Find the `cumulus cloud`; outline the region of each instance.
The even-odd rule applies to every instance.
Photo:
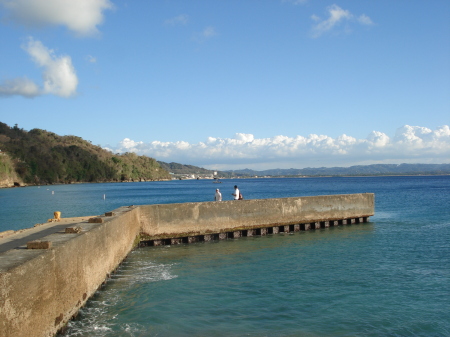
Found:
[[[113,5],[110,0],[0,0],[0,4],[8,10],[8,19],[17,23],[27,26],[35,27],[51,25],[60,25],[65,26],[74,33],[81,35],[89,35],[98,33],[98,27],[104,20],[103,14],[104,10],[113,9]]]
[[[253,134],[238,133],[232,138],[224,138],[208,137],[206,141],[193,144],[184,141],[170,142],[155,141],[147,143],[126,138],[115,147],[106,148],[114,153],[133,152],[142,155],[147,155],[162,161],[171,161],[217,169],[225,169],[250,168],[258,169],[281,168],[302,168],[310,166],[317,166],[317,162],[324,166],[330,166],[341,165],[346,166],[381,162],[386,163],[420,162],[441,163],[450,163],[450,128],[446,125],[439,127],[435,130],[422,127],[406,125],[398,129],[393,138],[380,131],[373,131],[364,139],[358,139],[345,134],[335,138],[324,135],[311,134],[306,137],[302,136],[290,137],[280,135],[269,138],[255,138]]]
[[[31,57],[34,62],[42,69],[42,75],[43,83],[41,87],[26,77],[7,80],[2,84],[0,84],[0,96],[6,97],[7,96],[20,95],[29,98],[47,94],[53,94],[62,97],[69,97],[75,95],[78,84],[78,79],[70,57],[65,55],[61,56],[56,56],[53,50],[47,48],[40,42],[30,37],[27,42],[22,47]]]
[[[373,23],[371,19],[367,15],[363,14],[356,18],[349,10],[345,10],[334,4],[328,7],[327,6],[328,19],[322,19],[316,15],[312,15],[311,19],[317,23],[312,27],[311,36],[315,38],[319,37],[325,33],[332,30],[339,25],[344,22],[356,21],[357,22],[364,25],[372,25]]]

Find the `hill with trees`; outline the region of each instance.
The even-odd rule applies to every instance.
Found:
[[[28,132],[16,126],[10,127],[4,123],[0,123],[0,181],[9,186],[11,181],[21,184],[45,184],[91,182],[110,182],[163,180],[170,179],[169,173],[159,165],[155,159],[145,156],[139,156],[133,153],[114,154],[79,137],[73,136],[59,136],[54,133],[39,129],[33,129]]]

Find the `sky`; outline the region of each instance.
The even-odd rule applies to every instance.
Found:
[[[142,1],[114,0],[0,0],[0,122],[27,130],[39,128],[61,135],[76,135],[115,153],[133,152],[167,162],[175,162],[219,170],[248,168],[255,169],[349,166],[379,163],[450,163],[450,1],[446,0],[177,0]]]

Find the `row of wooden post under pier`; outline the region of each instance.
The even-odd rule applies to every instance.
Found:
[[[367,223],[369,221],[369,217],[361,217],[357,218],[353,218],[328,221],[321,221],[306,223],[265,227],[233,231],[212,234],[208,234],[192,236],[159,239],[147,240],[140,241],[139,247],[173,245],[201,242],[205,242],[217,240],[236,239],[242,237],[263,236],[272,234],[287,233],[311,230],[347,225],[363,223]]]

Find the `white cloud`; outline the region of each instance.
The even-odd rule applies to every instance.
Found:
[[[172,26],[179,25],[185,25],[187,24],[189,20],[189,16],[186,14],[181,14],[177,16],[169,19],[165,21],[165,24],[168,25],[174,25]]]
[[[196,42],[201,43],[212,38],[217,35],[217,33],[214,27],[210,26],[203,28],[203,31],[195,33],[192,38],[192,40]]]
[[[97,26],[103,22],[103,11],[114,8],[110,0],[0,0],[0,5],[3,5],[9,12],[9,19],[20,24],[33,27],[35,26],[60,25],[65,26],[70,30],[80,35],[89,35],[98,33]]]
[[[38,86],[32,81],[25,77],[23,78],[18,78],[10,80],[6,80],[3,84],[0,85],[0,97],[2,96],[6,97],[9,96],[20,95],[28,98],[32,98],[40,95],[40,90]]]
[[[0,96],[8,96],[19,95],[30,98],[46,94],[53,94],[62,97],[69,97],[75,95],[78,84],[78,79],[76,73],[69,56],[55,56],[54,51],[47,48],[39,41],[29,38],[27,42],[22,47],[31,57],[36,64],[44,70],[42,72],[43,84],[41,88],[32,81],[27,78],[19,78],[11,80],[6,80],[0,87]]]
[[[367,15],[363,14],[358,17],[358,22],[364,25],[373,25],[373,23],[371,19]]]
[[[355,19],[353,14],[349,10],[345,10],[334,4],[328,7],[327,6],[328,18],[326,19],[322,19],[316,15],[312,15],[311,19],[317,23],[312,27],[311,36],[315,38],[319,37],[325,33],[334,29],[335,27],[344,22],[349,22]],[[356,22],[366,25],[372,25],[373,23],[371,19],[367,15],[363,14],[356,19]]]
[[[390,141],[390,138],[385,134],[381,132],[377,131],[372,131],[367,138],[368,141],[371,149],[376,148],[382,148],[388,145]]]
[[[87,62],[92,63],[96,63],[97,61],[97,60],[94,56],[90,55],[87,55],[85,58]]]
[[[426,152],[433,155],[438,155],[443,151],[447,151],[448,158],[450,158],[450,153],[448,153],[448,148],[450,141],[450,130],[449,126],[445,125],[433,131],[433,130],[423,127],[406,125],[401,128],[397,129],[394,139],[395,144],[399,150],[403,150],[406,154],[416,155],[416,151]]]
[[[445,125],[433,131],[426,128],[406,125],[398,129],[394,137],[390,137],[380,131],[373,131],[364,139],[358,139],[344,134],[336,138],[323,135],[312,134],[306,137],[302,136],[290,137],[280,135],[269,138],[256,138],[251,134],[238,133],[232,138],[222,138],[208,137],[206,141],[193,144],[181,141],[173,142],[166,142],[154,141],[150,143],[137,142],[127,138],[120,142],[116,148],[107,148],[114,152],[133,152],[143,155],[147,155],[162,161],[183,163],[218,169],[252,168],[257,169],[280,168],[296,168],[339,165],[346,166],[379,162],[388,163],[416,162],[450,163],[450,127]]]

